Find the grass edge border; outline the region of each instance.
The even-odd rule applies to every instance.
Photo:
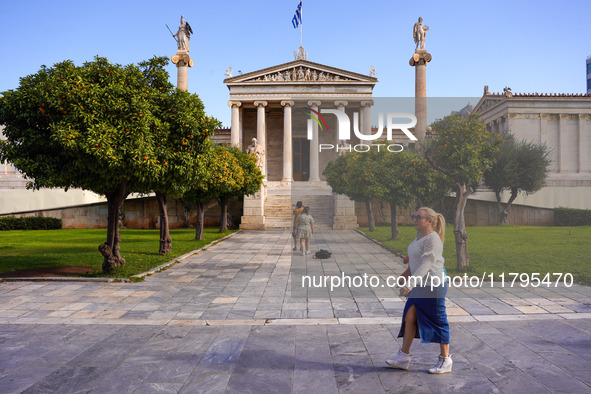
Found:
[[[398,257],[402,258],[406,257],[406,256],[387,247],[383,245],[383,243],[373,238],[372,238],[364,232],[358,228],[356,228],[355,231],[360,234],[362,235],[369,240],[379,245],[384,249],[390,252]]]
[[[141,281],[145,279],[145,277],[161,272],[176,264],[180,263],[187,258],[204,250],[244,230],[239,229],[231,233],[204,246],[198,249],[189,252],[154,268],[139,274],[133,275],[129,278],[101,278],[79,277],[32,277],[0,278],[0,283],[5,282],[79,282],[129,283]]]

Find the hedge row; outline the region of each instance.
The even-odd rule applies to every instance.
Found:
[[[559,207],[554,209],[554,226],[578,226],[591,225],[591,210],[587,209],[579,209]]]
[[[22,217],[20,218],[8,216],[9,217],[0,217],[0,230],[39,230],[62,229],[62,220],[60,219],[48,217]]]

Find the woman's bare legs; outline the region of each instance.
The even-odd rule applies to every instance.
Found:
[[[403,352],[409,354],[411,346],[415,336],[417,328],[417,319],[416,310],[414,305],[409,307],[409,308],[404,318],[405,327],[403,339],[403,344],[401,348]]]

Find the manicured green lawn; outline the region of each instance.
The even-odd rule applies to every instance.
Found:
[[[569,227],[547,227],[502,225],[498,226],[468,227],[468,250],[470,258],[469,274],[481,276],[485,271],[488,276],[492,271],[497,276],[504,272],[506,276],[510,273],[540,273],[542,277],[549,273],[571,273],[576,283],[591,285],[591,226]],[[381,242],[389,249],[406,255],[408,246],[417,235],[413,226],[399,226],[399,240],[390,240],[390,226],[380,226],[373,232],[369,232],[367,228],[361,228],[368,236]],[[455,244],[452,226],[447,226],[444,247],[444,255],[446,268],[449,274],[464,274],[457,270]],[[555,282],[556,276],[550,281]]]
[[[0,273],[11,271],[17,269],[46,268],[64,266],[89,266],[93,268],[93,272],[86,275],[96,277],[112,277],[127,278],[163,264],[191,251],[202,247],[233,232],[218,233],[218,229],[205,229],[203,241],[194,241],[195,229],[183,229],[171,230],[171,237],[173,241],[172,250],[167,256],[158,255],[159,243],[159,230],[121,230],[121,254],[126,260],[126,264],[109,275],[102,274],[102,264],[103,258],[97,247],[106,240],[106,229],[63,229],[61,230],[30,230],[0,231]]]

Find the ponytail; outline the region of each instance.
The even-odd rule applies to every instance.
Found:
[[[433,229],[440,237],[442,243],[444,243],[445,235],[445,228],[446,224],[445,219],[443,215],[434,211],[433,209],[426,207],[421,207],[416,211],[424,211],[427,215],[427,216],[431,221]]]
[[[437,213],[433,225],[433,229],[437,232],[441,239],[442,243],[444,243],[445,235],[445,228],[446,224],[445,219],[443,215],[439,213]]]

